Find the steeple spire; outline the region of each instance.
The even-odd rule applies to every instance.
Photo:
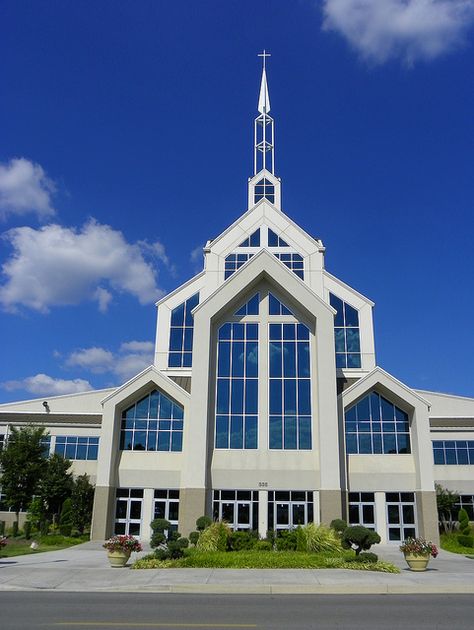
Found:
[[[274,157],[274,123],[273,118],[269,116],[270,104],[266,73],[266,58],[272,56],[264,50],[263,53],[259,53],[258,56],[263,58],[263,64],[261,84],[258,105],[259,116],[256,117],[254,125],[254,176],[258,172],[264,169],[268,170],[274,175],[275,168]],[[269,153],[268,160],[266,154]]]

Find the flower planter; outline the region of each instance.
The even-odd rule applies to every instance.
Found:
[[[429,561],[430,557],[430,553],[419,555],[421,554],[405,553],[404,556],[407,563],[411,571],[426,571]]]
[[[110,563],[111,567],[118,568],[124,567],[128,561],[130,557],[130,551],[124,551],[118,550],[116,551],[109,551],[107,555]]]

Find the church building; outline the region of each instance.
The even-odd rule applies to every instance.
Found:
[[[195,519],[204,514],[227,521],[233,529],[256,529],[263,538],[268,530],[288,529],[310,522],[329,524],[336,517],[377,530],[384,542],[398,543],[409,536],[421,535],[436,542],[438,536],[435,482],[460,494],[460,502],[474,519],[474,399],[412,389],[377,365],[374,343],[373,302],[325,269],[325,245],[298,226],[282,208],[281,180],[275,173],[275,143],[264,57],[264,62],[254,132],[254,170],[248,182],[248,207],[245,213],[204,248],[204,269],[158,302],[154,364],[117,388],[0,405],[0,447],[8,439],[9,427],[33,423],[45,426],[49,433],[47,448],[72,460],[74,474],[88,473],[96,487],[91,538],[103,539],[114,533],[129,533],[148,541],[152,518],[165,517],[184,535],[195,529]],[[0,520],[13,521],[13,516],[0,504]]]

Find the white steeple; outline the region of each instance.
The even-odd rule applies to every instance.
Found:
[[[263,170],[268,170],[273,176],[275,173],[274,146],[274,123],[273,118],[269,116],[270,106],[270,102],[266,74],[266,57],[272,56],[264,51],[257,56],[263,57],[263,66],[261,84],[258,105],[259,116],[256,117],[254,125],[254,175]],[[269,155],[267,160],[267,153]]]

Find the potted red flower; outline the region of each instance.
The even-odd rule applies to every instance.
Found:
[[[132,551],[138,552],[143,550],[139,541],[133,535],[114,535],[103,544],[103,547],[107,549],[109,561],[112,567],[124,567],[128,561],[129,558]]]
[[[427,567],[430,557],[436,558],[438,554],[438,549],[436,545],[430,541],[426,541],[424,538],[419,537],[415,538],[407,538],[399,548],[403,552],[408,565],[412,571],[425,571]]]

